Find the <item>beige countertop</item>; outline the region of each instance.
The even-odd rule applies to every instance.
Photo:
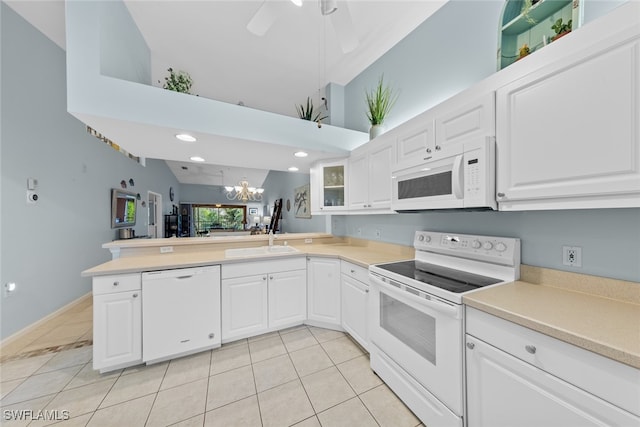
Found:
[[[162,254],[156,253],[151,254],[143,253],[138,256],[129,256],[115,259],[81,272],[83,277],[139,272],[166,269],[194,267],[215,264],[222,264],[302,256],[317,256],[336,257],[356,264],[366,268],[372,264],[409,259],[414,258],[414,251],[412,247],[355,239],[333,239],[327,243],[315,243],[307,244],[301,243],[289,244],[300,252],[285,254],[274,254],[267,256],[254,256],[226,258],[225,253],[226,245],[222,245],[218,248],[208,248],[207,250],[169,253]]]
[[[545,269],[523,265],[521,271],[521,280],[511,283],[474,292],[463,297],[463,302],[467,305],[604,356],[640,369],[640,283],[605,278]]]

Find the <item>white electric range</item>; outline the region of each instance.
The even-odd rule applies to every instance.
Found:
[[[425,425],[463,427],[464,404],[463,365],[464,313],[461,296],[480,289],[513,281],[519,279],[520,253],[520,240],[515,238],[494,237],[425,231],[417,231],[414,238],[415,259],[370,266],[371,296],[369,302],[371,349],[371,365],[374,370],[414,412]]]

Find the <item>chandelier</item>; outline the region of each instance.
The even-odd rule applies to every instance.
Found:
[[[226,196],[228,200],[236,200],[244,202],[253,201],[261,201],[264,190],[263,188],[249,187],[248,181],[244,180],[239,182],[239,185],[233,186],[225,186]]]

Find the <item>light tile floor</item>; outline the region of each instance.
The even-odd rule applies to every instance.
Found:
[[[54,424],[62,426],[266,426],[373,426],[416,427],[421,423],[370,369],[368,355],[345,334],[331,330],[301,326],[227,344],[218,349],[149,366],[138,366],[101,375],[92,369],[92,348],[86,328],[77,326],[87,321],[87,307],[76,306],[74,314],[54,322],[21,343],[3,351],[0,366],[0,424],[8,426],[42,426]]]

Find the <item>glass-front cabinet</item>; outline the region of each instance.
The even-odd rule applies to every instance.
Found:
[[[348,203],[348,193],[346,183],[348,179],[347,172],[347,159],[342,159],[337,161],[317,163],[311,170],[312,196],[311,195],[312,205],[311,207],[312,213],[319,214],[336,211],[346,210]]]

